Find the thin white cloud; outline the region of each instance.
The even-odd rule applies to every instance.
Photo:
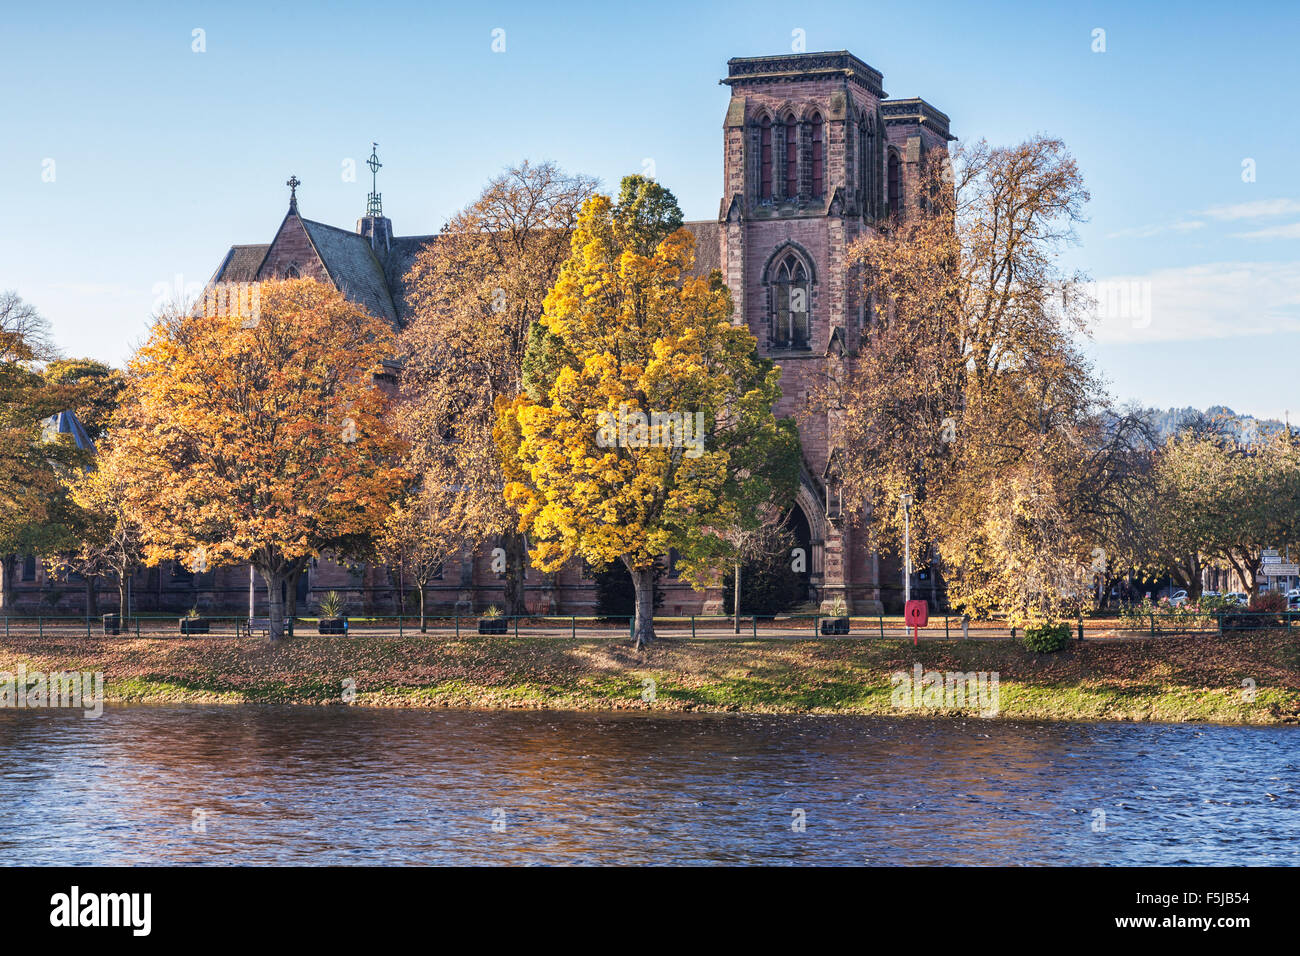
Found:
[[[1202,228],[1206,223],[1192,220],[1184,220],[1173,223],[1127,228],[1106,234],[1105,239],[1128,238],[1147,238],[1170,232],[1187,232]]]
[[[1232,238],[1255,239],[1300,239],[1300,223],[1293,223],[1285,225],[1276,226],[1245,232],[1232,234]]]
[[[1285,198],[1273,198],[1275,199],[1258,200],[1235,204],[1217,206],[1205,210],[1200,214],[1221,220],[1234,220],[1262,218],[1300,213],[1300,200]]]
[[[1130,344],[1217,339],[1300,331],[1300,261],[1265,263],[1228,262],[1161,270],[1142,275],[1108,277],[1096,283],[1093,291],[1098,301],[1092,326],[1095,341],[1101,344]]]

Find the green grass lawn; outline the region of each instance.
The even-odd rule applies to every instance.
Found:
[[[975,709],[897,706],[890,675],[919,663],[924,671],[998,673],[998,718],[1081,720],[1189,721],[1272,724],[1300,723],[1300,649],[1294,632],[1275,631],[1220,638],[1214,636],[1107,643],[1084,641],[1055,654],[1037,655],[1010,641],[937,641],[917,647],[904,640],[715,640],[665,639],[639,654],[627,642],[501,637],[297,637],[274,646],[262,639],[202,638],[179,640],[70,636],[0,639],[0,669],[103,671],[107,702],[328,703],[386,706],[736,711],[773,713],[940,714],[970,715]],[[1242,683],[1253,680],[1253,700]]]

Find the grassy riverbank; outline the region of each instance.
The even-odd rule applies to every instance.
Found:
[[[1300,641],[1280,631],[1243,636],[1145,640],[1120,643],[1082,642],[1054,655],[1033,655],[1013,642],[929,642],[916,649],[906,641],[766,640],[709,641],[665,640],[640,655],[626,644],[592,640],[489,638],[295,638],[275,646],[258,639],[13,638],[0,640],[0,669],[103,671],[107,702],[342,703],[346,687],[355,687],[355,704],[378,706],[682,710],[805,713],[899,714],[891,699],[890,674],[920,663],[925,670],[999,672],[1000,719],[1195,721],[1271,724],[1300,723]],[[1254,701],[1244,700],[1243,680],[1254,680]]]

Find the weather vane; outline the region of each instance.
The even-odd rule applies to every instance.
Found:
[[[372,172],[372,192],[368,195],[367,215],[377,217],[382,216],[382,196],[377,190],[377,170],[382,166],[377,157],[377,143],[372,143],[372,153],[366,163]]]

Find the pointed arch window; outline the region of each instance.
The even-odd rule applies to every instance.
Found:
[[[760,198],[764,200],[771,200],[772,194],[773,178],[772,174],[773,158],[772,124],[770,118],[764,116],[760,129],[760,157],[761,161],[760,178]]]
[[[772,275],[772,297],[773,309],[770,341],[773,348],[805,349],[809,347],[811,291],[808,272],[800,258],[793,253],[788,253],[778,262]]]
[[[785,125],[785,198],[798,198],[798,127],[793,115],[787,118]]]
[[[823,134],[823,121],[819,113],[814,113],[811,120],[811,194],[813,198],[820,199],[824,194],[824,157]]]
[[[891,150],[888,159],[888,198],[890,215],[897,218],[901,218],[902,211],[901,204],[901,173],[898,155]]]

